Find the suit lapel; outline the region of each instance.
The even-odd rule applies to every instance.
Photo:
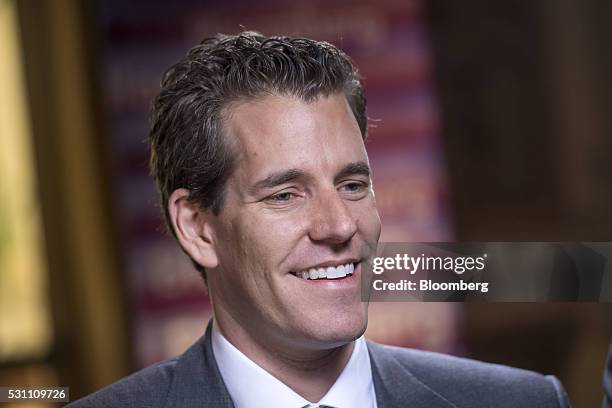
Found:
[[[196,408],[212,407],[229,408],[234,408],[231,398],[224,384],[212,351],[211,337],[212,321],[207,326],[205,335],[201,338],[184,353],[179,358],[166,402],[166,408]]]
[[[411,373],[407,367],[399,362],[394,356],[392,352],[380,345],[367,341],[372,369],[373,380],[375,389],[378,408],[400,408],[407,407],[448,408],[456,406],[422,382]]]
[[[212,351],[211,337],[212,321],[208,325],[205,335],[187,350],[178,360],[166,402],[165,408],[201,408],[205,407],[234,408],[233,402],[224,384]],[[457,407],[416,378],[407,367],[396,359],[391,351],[380,345],[367,341],[372,369],[372,373],[378,408],[402,408],[407,407],[448,408]]]

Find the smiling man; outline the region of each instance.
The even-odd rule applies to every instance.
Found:
[[[216,327],[230,343],[252,361],[309,400],[320,401],[351,357],[355,340],[364,332],[367,322],[367,305],[361,301],[360,283],[361,263],[372,254],[380,234],[380,223],[371,186],[368,162],[359,127],[344,95],[330,94],[309,102],[287,95],[266,95],[255,101],[233,103],[224,125],[236,153],[237,164],[226,184],[222,214],[215,216],[205,214],[188,200],[189,190],[178,189],[170,196],[170,215],[180,243],[197,263],[205,267],[213,305]]]
[[[169,229],[206,281],[215,315],[204,336],[181,356],[152,366],[78,402],[73,406],[154,407],[272,407],[295,408],[310,406],[381,408],[385,407],[568,406],[563,389],[555,377],[431,353],[388,347],[367,342],[362,336],[367,326],[367,303],[361,301],[361,277],[364,265],[374,254],[381,230],[364,142],[367,128],[366,103],[357,69],[346,55],[328,43],[284,37],[267,38],[251,31],[234,36],[219,35],[196,46],[166,73],[153,109],[151,135],[151,169],[158,185]]]

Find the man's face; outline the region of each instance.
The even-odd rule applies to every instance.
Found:
[[[357,123],[343,95],[332,95],[307,103],[292,97],[270,96],[233,105],[226,112],[225,129],[227,137],[237,153],[237,167],[227,183],[223,211],[213,219],[214,245],[219,265],[208,273],[208,282],[217,319],[224,315],[227,324],[238,325],[251,336],[280,345],[317,349],[333,347],[349,342],[362,334],[367,324],[367,303],[361,302],[360,291],[361,263],[372,255],[380,235],[380,222],[372,189],[367,155]],[[304,274],[341,265],[352,265],[354,273],[343,278],[303,279]]]

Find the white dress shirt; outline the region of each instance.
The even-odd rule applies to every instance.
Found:
[[[268,408],[272,407],[299,408],[312,403],[332,406],[338,408],[360,407],[367,408],[377,408],[369,355],[366,343],[363,336],[356,340],[350,359],[333,385],[321,400],[313,402],[306,400],[286,385],[252,361],[228,341],[213,321],[212,336],[212,345],[213,353],[223,380],[236,408]]]

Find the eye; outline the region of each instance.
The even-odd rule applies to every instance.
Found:
[[[281,192],[279,193],[278,193],[268,197],[267,199],[273,202],[285,202],[290,200],[293,198],[297,197],[297,195],[291,192]]]
[[[342,188],[349,192],[356,192],[360,191],[367,186],[363,183],[359,182],[350,182],[343,185]]]
[[[340,186],[340,189],[348,193],[360,193],[364,191],[368,188],[369,184],[365,182],[359,181],[350,181],[345,183]]]

